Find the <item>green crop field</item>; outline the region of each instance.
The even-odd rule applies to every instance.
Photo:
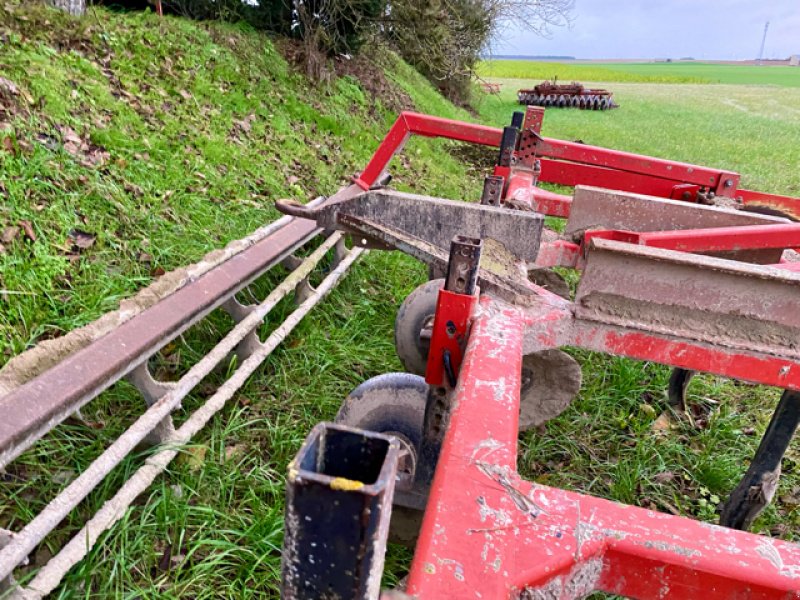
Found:
[[[538,80],[557,78],[566,81],[665,83],[724,83],[742,85],[771,85],[793,87],[800,87],[800,68],[787,66],[726,65],[697,62],[657,63],[567,63],[521,60],[497,59],[483,61],[478,68],[479,76],[487,78],[508,78]]]
[[[800,67],[784,66],[730,65],[695,62],[679,62],[675,63],[619,63],[603,65],[597,65],[631,75],[665,78],[673,77],[705,80],[709,82],[743,85],[768,85],[792,87],[800,87]]]
[[[477,71],[479,76],[485,78],[506,78],[540,80],[557,78],[562,81],[638,82],[643,83],[701,83],[709,81],[703,77],[680,74],[639,72],[620,69],[615,65],[603,65],[520,60],[495,59],[483,61],[479,65]]]
[[[279,197],[307,198],[332,192],[364,165],[395,117],[399,103],[376,97],[352,75],[315,87],[285,61],[273,40],[245,28],[138,13],[120,16],[101,9],[81,26],[24,8],[0,14],[0,70],[20,88],[0,129],[0,292],[0,365],[30,346],[91,321],[170,269],[184,265],[278,217],[271,203]],[[344,396],[365,379],[401,368],[391,339],[397,306],[427,275],[422,265],[399,253],[371,252],[309,316],[227,405],[68,575],[54,598],[278,598],[285,468],[314,423],[333,419]],[[584,385],[578,397],[560,417],[520,437],[520,471],[532,480],[715,523],[721,502],[739,480],[769,420],[779,392],[703,375],[690,386],[693,415],[669,415],[665,397],[668,368],[570,349],[583,366]],[[611,82],[621,109],[603,112],[547,109],[544,135],[736,170],[744,187],[800,196],[800,94],[791,87],[703,83],[713,74],[632,72],[616,66],[574,65],[575,71],[518,71],[481,73],[502,85],[500,94],[480,97],[473,115],[446,102],[421,76],[388,52],[374,52],[386,84],[420,111],[503,127],[517,109],[516,90],[534,79],[553,76]],[[134,387],[121,381],[15,461],[0,477],[0,527],[18,530],[144,410]],[[463,152],[457,144],[413,138],[391,167],[398,189],[475,201],[495,153]],[[17,577],[24,582],[84,524],[154,450],[144,449],[127,459],[38,547]],[[783,478],[774,502],[756,522],[754,531],[800,542],[800,449],[795,442],[783,462]],[[160,378],[174,380],[186,371],[232,323],[216,312],[165,348],[153,363]],[[223,371],[209,376],[174,416],[178,424],[224,380]],[[384,582],[392,586],[407,573],[411,552],[391,545]],[[293,307],[290,299],[279,305],[260,333],[270,332]],[[276,282],[266,276],[247,293],[261,300]],[[75,228],[89,233],[94,241],[76,250],[70,236]],[[33,236],[18,225],[29,222]]]

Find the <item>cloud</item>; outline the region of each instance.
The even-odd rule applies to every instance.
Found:
[[[701,2],[689,0],[664,0],[660,2],[645,0],[609,0],[598,2],[590,0],[576,0],[573,27],[557,29],[549,40],[537,36],[519,27],[509,27],[493,44],[494,54],[549,55],[568,55],[580,58],[658,58],[691,56],[708,59],[754,59],[758,54],[765,22],[770,21],[764,57],[784,58],[792,54],[800,54],[800,0],[772,0],[758,3],[751,0],[716,0]]]

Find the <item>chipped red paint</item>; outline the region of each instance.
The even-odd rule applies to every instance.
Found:
[[[598,590],[634,597],[663,599],[800,598],[800,546],[524,481],[516,472],[521,356],[549,348],[571,346],[800,391],[800,360],[793,345],[769,336],[770,315],[762,311],[763,339],[758,351],[735,344],[739,338],[706,340],[690,330],[684,337],[647,327],[649,315],[632,295],[612,290],[632,315],[607,315],[562,299],[533,285],[537,298],[524,306],[513,307],[484,294],[479,301],[453,305],[441,295],[436,316],[458,315],[458,332],[469,331],[468,345],[460,367],[450,415],[406,591],[412,598],[573,598]],[[800,219],[800,199],[739,189],[737,173],[540,137],[544,111],[528,108],[512,165],[493,170],[506,181],[503,197],[510,204],[552,216],[569,217],[573,198],[538,188],[537,183],[581,184],[691,202],[717,194],[752,209]],[[591,238],[615,240],[625,247],[651,246],[654,269],[666,262],[688,266],[689,277],[709,279],[710,291],[690,307],[696,315],[706,310],[722,319],[738,316],[713,298],[724,297],[726,281],[712,273],[720,264],[688,253],[775,249],[800,246],[800,225],[774,224],[658,232],[574,231],[574,241],[550,240],[541,244],[536,266],[586,268],[582,283],[589,279],[592,254],[601,243]],[[498,147],[503,130],[403,112],[356,183],[365,190],[378,180],[393,156],[413,133]],[[746,275],[791,284],[794,277],[779,270],[800,272],[800,261],[748,266]],[[427,382],[442,383],[443,365],[430,360]],[[625,278],[627,257],[622,255],[617,272],[612,264],[608,277]],[[432,340],[432,354],[440,356],[445,346]],[[660,297],[674,313],[681,305]],[[706,272],[691,273],[694,262]],[[596,283],[597,293],[611,294]]]
[[[709,189],[718,195],[740,200],[746,206],[775,211],[800,221],[800,199],[738,188],[740,176],[733,172],[613,150],[581,143],[539,137],[544,111],[533,112],[528,110],[518,155],[523,163],[528,162],[526,158],[535,154],[539,158],[542,170],[538,181],[572,186],[582,184],[667,198],[671,198],[687,184]],[[377,182],[395,154],[400,151],[410,136],[441,137],[475,144],[498,147],[502,136],[502,129],[403,111],[399,116],[362,173],[353,182],[365,191]],[[567,217],[569,212],[568,197],[536,189],[532,191],[534,199],[540,202],[538,210],[552,216]],[[499,173],[496,168],[495,174],[508,176],[508,172]]]
[[[453,371],[457,375],[460,368],[468,332],[468,323],[478,296],[456,293],[441,288],[438,295],[437,304],[431,336],[430,347],[425,379],[429,385],[442,386],[445,376],[445,370],[443,358],[445,350],[450,353]]]
[[[638,232],[607,230],[588,231],[584,236],[584,243],[595,237],[620,241],[645,246],[694,253],[720,252],[733,250],[756,249],[779,249],[800,247],[800,224],[785,224],[759,225],[647,232]]]
[[[537,317],[484,296],[478,305],[457,388],[453,412],[441,452],[407,586],[407,594],[417,599],[460,598],[516,598],[527,588],[531,597],[572,598],[597,590],[640,598],[677,599],[800,598],[800,546],[793,544],[523,481],[516,472],[521,357],[526,330],[536,326]],[[552,323],[553,311],[545,316]]]
[[[537,265],[543,267],[551,267],[558,266],[575,268],[578,264],[581,250],[579,245],[565,240],[556,240],[552,242],[543,242],[540,247],[536,262]]]

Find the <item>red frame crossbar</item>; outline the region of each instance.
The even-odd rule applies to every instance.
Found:
[[[614,150],[590,145],[539,136],[533,144],[542,167],[539,181],[570,186],[581,184],[666,198],[675,197],[674,191],[690,186],[701,186],[718,195],[734,198],[745,205],[775,210],[800,221],[800,200],[791,197],[738,188],[740,176],[734,172]],[[399,116],[362,173],[353,181],[365,191],[377,182],[393,157],[412,135],[447,139],[488,146],[498,147],[502,137],[502,129],[404,111]],[[527,186],[522,182],[519,187],[534,200],[534,209],[549,216],[568,217],[570,197]],[[541,113],[530,107],[525,125],[538,132],[541,126]]]
[[[452,413],[430,494],[408,582],[407,594],[418,599],[475,598],[494,599],[516,597],[526,589],[542,593],[529,597],[572,598],[597,590],[634,597],[669,599],[800,598],[800,546],[793,544],[523,481],[516,471],[521,359],[526,328],[537,325],[526,313],[483,296],[476,314],[455,394]]]

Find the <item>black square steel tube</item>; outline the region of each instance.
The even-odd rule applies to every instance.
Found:
[[[282,573],[282,597],[287,600],[334,598],[345,600],[378,599],[396,477],[399,448],[397,441],[389,436],[328,423],[319,423],[311,432],[288,469]]]

